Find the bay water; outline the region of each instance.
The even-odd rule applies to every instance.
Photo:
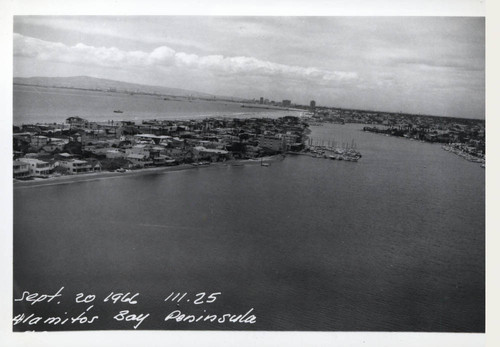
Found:
[[[272,110],[264,108],[242,108],[241,103],[228,101],[211,101],[195,99],[191,100],[172,97],[165,98],[161,96],[108,92],[43,87],[20,85],[13,85],[13,105],[14,117],[13,121],[15,125],[42,123],[63,123],[69,116],[78,116],[91,121],[105,122],[109,120],[118,121],[122,120],[140,122],[146,119],[172,119],[185,120],[209,117],[232,117],[243,118],[260,117],[275,118],[287,115],[299,115],[298,111]],[[115,113],[119,110],[123,113]]]

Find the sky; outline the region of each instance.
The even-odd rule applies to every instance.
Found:
[[[483,17],[323,17],[139,16],[14,16],[14,77],[50,76],[54,77],[83,75],[135,83],[187,89],[218,95],[241,97],[250,99],[262,97],[278,101],[289,98],[294,103],[307,104],[314,99],[317,105],[483,119],[485,115],[485,22]]]

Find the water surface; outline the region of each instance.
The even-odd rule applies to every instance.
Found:
[[[78,116],[93,121],[121,120],[136,121],[147,119],[189,119],[220,116],[244,118],[257,117],[267,117],[274,118],[289,115],[299,115],[297,111],[273,110],[258,108],[242,108],[240,103],[225,101],[205,101],[196,99],[192,100],[173,98],[164,101],[164,97],[134,94],[91,91],[18,85],[13,86],[13,102],[14,124],[27,124],[51,122],[61,123],[71,116]],[[124,113],[114,113],[119,110]]]

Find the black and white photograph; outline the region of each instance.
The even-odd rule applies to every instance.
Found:
[[[485,183],[486,161],[485,88],[485,16],[388,16],[92,15],[21,15],[13,16],[12,135],[13,191],[12,272],[12,332],[125,331],[208,331],[485,333]]]

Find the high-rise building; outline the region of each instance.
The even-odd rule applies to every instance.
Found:
[[[310,103],[310,107],[313,111],[315,108],[316,104],[315,100],[311,100]]]
[[[260,97],[260,104],[263,104],[264,102],[264,98],[262,97]]]

